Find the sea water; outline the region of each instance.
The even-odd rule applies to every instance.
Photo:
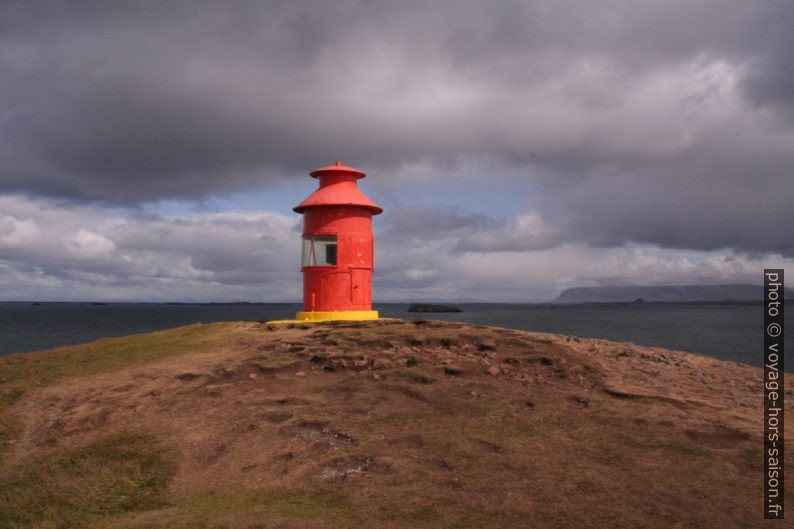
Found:
[[[763,306],[759,304],[636,303],[618,304],[463,304],[457,305],[464,311],[460,313],[410,313],[407,304],[375,304],[381,316],[411,319],[437,319],[621,341],[687,351],[757,366],[762,365],[763,333]],[[229,304],[39,303],[0,303],[0,355],[88,342],[100,338],[146,332],[200,322],[279,319],[293,317],[300,304]]]

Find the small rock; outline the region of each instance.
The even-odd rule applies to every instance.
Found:
[[[588,407],[589,403],[589,399],[579,396],[572,396],[571,399],[579,404],[583,407]]]
[[[390,359],[384,358],[378,358],[373,361],[373,366],[372,364],[373,369],[382,369],[390,367],[394,364],[393,363]]]
[[[378,374],[377,373],[373,374],[373,379],[376,380],[380,380],[381,378],[382,377]]]
[[[496,376],[500,374],[501,373],[501,369],[497,366],[492,366],[486,371],[491,375]]]
[[[710,385],[712,382],[712,378],[701,371],[699,371],[695,373],[695,378],[701,383],[705,385]]]
[[[369,361],[365,359],[361,359],[359,360],[354,360],[354,366],[358,368],[364,368],[368,366],[369,365]]]
[[[444,368],[444,373],[451,376],[458,375],[462,374],[463,373],[462,369],[456,366],[452,365],[446,365]]]
[[[294,372],[296,376],[301,377],[305,376],[305,372],[301,371]]]
[[[255,373],[250,373],[248,376],[248,378],[253,380],[258,378],[258,375]]]

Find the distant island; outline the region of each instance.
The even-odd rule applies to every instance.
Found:
[[[414,304],[409,307],[408,312],[431,312],[435,313],[454,312],[463,312],[460,308],[453,306],[449,305],[437,304]]]
[[[590,287],[575,287],[564,290],[553,302],[558,303],[594,303],[659,302],[685,303],[690,302],[709,302],[714,303],[745,302],[756,302],[761,303],[763,299],[763,287],[759,285],[739,284],[725,284],[721,285],[692,285],[682,286],[678,285],[660,286],[612,286]],[[791,296],[791,291],[787,290],[786,295]]]

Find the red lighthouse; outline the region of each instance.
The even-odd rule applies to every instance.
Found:
[[[356,181],[366,176],[363,171],[337,163],[332,166],[321,167],[310,174],[319,180],[319,188],[293,210],[304,215],[302,262],[302,270],[304,277],[303,311],[297,312],[297,320],[365,320],[378,318],[378,312],[371,309],[371,281],[374,259],[372,227],[372,216],[382,213],[382,209],[359,190]]]

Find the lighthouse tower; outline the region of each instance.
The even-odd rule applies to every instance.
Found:
[[[362,171],[336,161],[335,165],[320,168],[311,173],[312,177],[319,179],[319,188],[293,210],[304,215],[302,243],[303,301],[303,310],[296,314],[296,319],[317,321],[330,320],[369,320],[378,318],[378,313],[371,308],[371,281],[374,259],[374,248],[372,230],[372,216],[382,213],[382,209],[358,189],[357,180],[366,176]]]

